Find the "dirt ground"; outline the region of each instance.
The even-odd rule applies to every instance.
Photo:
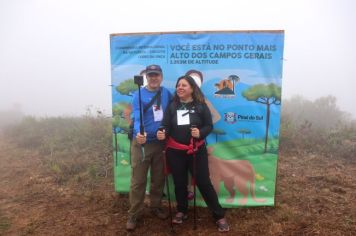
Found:
[[[128,201],[127,195],[120,195],[114,192],[112,175],[106,178],[100,178],[93,184],[74,182],[59,183],[54,176],[48,174],[43,164],[43,158],[35,151],[19,149],[5,140],[0,140],[0,235],[170,235],[169,220],[161,221],[151,216],[148,212],[140,223],[138,229],[132,233],[125,232],[125,223],[127,219]],[[276,207],[263,207],[228,209],[227,218],[231,225],[231,231],[224,235],[356,235],[356,168],[355,157],[345,160],[333,159],[309,153],[296,155],[280,153],[277,180]],[[175,227],[175,235],[219,235],[208,211],[204,208],[198,208],[198,230],[193,230],[192,217],[182,225]]]

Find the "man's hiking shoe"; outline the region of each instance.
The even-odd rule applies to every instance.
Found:
[[[135,217],[129,216],[129,217],[126,224],[126,230],[131,231],[135,230],[135,229],[137,225],[137,219]]]
[[[177,224],[182,224],[184,220],[188,219],[188,215],[181,212],[178,212],[173,218],[172,223]]]
[[[168,218],[169,214],[167,212],[160,208],[152,208],[151,211],[152,214],[158,218],[163,220]]]
[[[218,227],[218,231],[221,232],[228,232],[229,230],[229,226],[225,218],[221,218],[223,219],[218,220],[216,223]]]

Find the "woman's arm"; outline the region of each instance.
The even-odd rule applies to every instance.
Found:
[[[213,128],[212,117],[209,109],[206,104],[202,104],[203,111],[202,111],[201,115],[202,123],[203,123],[201,128],[200,129],[200,139],[205,139],[209,134],[212,130]]]
[[[166,137],[168,137],[171,129],[171,120],[172,118],[170,110],[173,104],[172,103],[174,102],[171,102],[167,107],[164,113],[163,119],[161,123],[161,126],[164,126],[165,132]]]

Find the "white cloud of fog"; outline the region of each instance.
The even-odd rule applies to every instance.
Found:
[[[10,1],[0,0],[0,110],[7,109],[15,103],[20,103],[25,113],[37,115],[76,115],[83,114],[87,105],[101,108],[110,114],[111,106],[111,76],[109,33],[209,30],[240,30],[285,29],[285,57],[283,73],[283,97],[287,98],[295,94],[300,94],[309,99],[313,99],[330,94],[336,96],[340,107],[356,116],[356,98],[355,87],[356,69],[355,65],[356,57],[356,31],[353,25],[356,20],[356,2],[351,0],[336,0],[264,1],[260,0],[244,1],[223,0],[218,2],[196,1],[165,1],[161,0],[141,1],[136,0],[126,1],[105,0],[101,1],[76,1],[14,0]]]

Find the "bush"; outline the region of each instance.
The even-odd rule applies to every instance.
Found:
[[[58,117],[42,118],[26,117],[18,124],[7,128],[4,133],[8,139],[20,147],[30,149],[37,151],[41,154],[42,160],[48,172],[56,178],[60,182],[66,181],[78,175],[82,177],[85,176],[92,178],[96,176],[108,176],[112,168],[112,157],[111,159],[112,148],[111,119],[108,119],[99,113],[95,116],[89,113],[82,117]]]
[[[300,96],[296,96],[283,102],[281,122],[281,137],[280,148],[282,151],[307,152],[316,152],[321,153],[327,156],[345,158],[351,160],[355,160],[356,136],[356,126],[354,121],[352,121],[349,114],[340,110],[336,104],[336,98],[331,96],[323,97],[311,102]]]
[[[354,160],[356,151],[356,128],[355,121],[351,120],[350,115],[340,110],[336,104],[336,98],[331,96],[323,97],[316,100],[314,102],[307,100],[300,96],[296,96],[283,102],[281,121],[281,133],[280,148],[282,151],[295,152],[317,152],[329,156],[346,158]]]

